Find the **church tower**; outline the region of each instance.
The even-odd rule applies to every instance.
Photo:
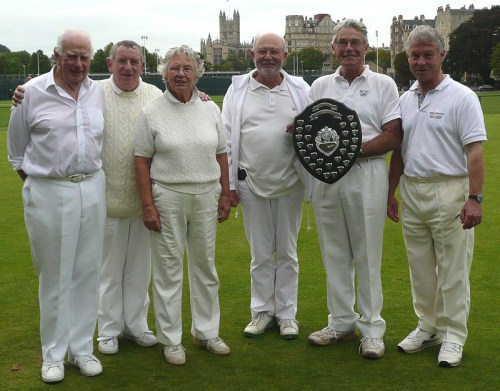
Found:
[[[233,18],[229,19],[223,11],[220,11],[219,18],[219,24],[220,38],[221,42],[226,43],[231,46],[235,46],[240,45],[240,17],[239,12],[235,10],[233,13]]]

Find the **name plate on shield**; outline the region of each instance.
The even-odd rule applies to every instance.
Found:
[[[292,135],[294,148],[299,160],[306,170],[316,178],[330,184],[336,182],[346,174],[354,163],[360,152],[362,137],[361,125],[357,113],[342,103],[332,99],[321,99],[306,107],[294,120],[294,127]]]

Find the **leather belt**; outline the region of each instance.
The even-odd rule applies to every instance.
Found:
[[[48,177],[48,179],[77,183],[84,181],[93,177],[93,174],[75,174],[65,177]]]

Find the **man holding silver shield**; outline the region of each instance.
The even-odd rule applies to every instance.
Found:
[[[319,78],[312,85],[309,95],[310,103],[325,98],[331,98],[341,102],[358,114],[363,134],[360,155],[347,174],[333,184],[315,181],[313,187],[313,201],[316,223],[327,280],[327,302],[329,313],[327,327],[310,335],[308,340],[311,345],[330,345],[342,340],[356,339],[356,328],[362,337],[359,349],[361,355],[366,358],[381,358],[385,351],[383,339],[386,326],[381,314],[383,300],[380,271],[388,185],[388,173],[384,157],[387,152],[399,147],[402,136],[397,86],[388,76],[371,72],[363,62],[368,48],[367,30],[364,24],[355,20],[344,20],[335,27],[332,48],[341,65],[334,74]],[[354,274],[357,274],[357,290],[355,294]],[[359,315],[354,309],[356,296]]]

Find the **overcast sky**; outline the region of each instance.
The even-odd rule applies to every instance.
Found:
[[[201,38],[206,39],[210,32],[212,39],[219,38],[218,16],[221,10],[232,17],[234,10],[240,11],[240,36],[242,42],[250,42],[256,34],[269,31],[284,35],[286,15],[301,15],[309,17],[322,13],[330,14],[334,22],[346,18],[362,19],[367,26],[371,46],[388,46],[390,42],[390,27],[394,16],[402,15],[404,19],[412,19],[416,16],[424,15],[426,19],[435,19],[437,8],[449,4],[453,10],[472,4],[454,0],[440,2],[435,0],[374,0],[370,1],[294,0],[128,0],[89,0],[74,2],[59,0],[9,0],[2,3],[2,15],[0,19],[0,43],[13,51],[25,50],[31,53],[39,49],[51,56],[58,34],[67,28],[77,28],[87,30],[90,34],[95,50],[102,48],[110,42],[116,42],[123,39],[131,39],[145,45],[149,52],[159,49],[162,56],[170,47],[186,44],[199,51]],[[476,9],[492,6],[494,0],[473,2]],[[148,37],[145,41],[142,36]]]

